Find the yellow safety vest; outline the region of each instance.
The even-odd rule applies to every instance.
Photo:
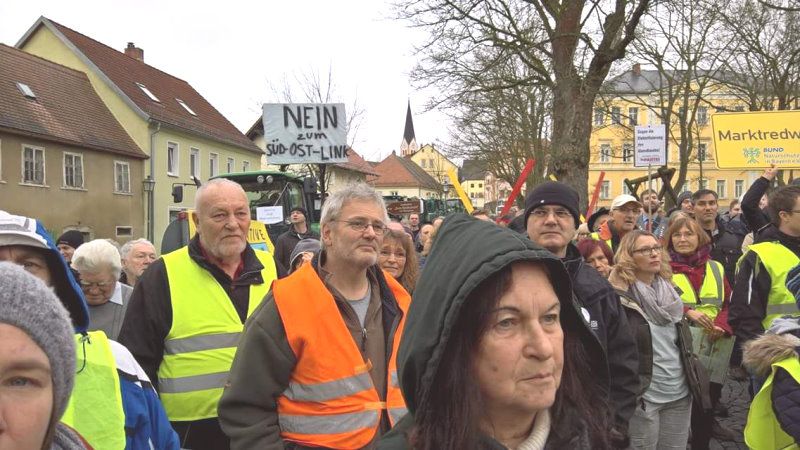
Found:
[[[756,253],[770,276],[772,282],[768,296],[768,302],[766,310],[766,315],[762,322],[763,329],[769,329],[774,319],[785,315],[800,316],[800,312],[797,307],[795,298],[786,287],[786,276],[790,270],[800,263],[800,259],[790,250],[778,242],[763,242],[749,246],[749,250]]]
[[[800,382],[800,363],[796,357],[792,356],[773,364],[771,373],[751,404],[744,432],[745,442],[749,448],[755,450],[800,449],[796,442],[781,427],[772,408],[772,392],[775,373],[779,367],[784,369],[793,377],[796,382]]]
[[[715,319],[721,309],[724,297],[724,267],[717,261],[709,260],[706,264],[704,279],[699,292],[700,300],[698,305],[697,295],[687,276],[684,274],[678,273],[674,274],[672,279],[674,284],[681,290],[681,298],[684,304],[691,307],[703,313],[712,319]]]
[[[613,249],[612,239],[607,239],[605,240],[601,239],[598,232],[594,232],[590,234],[590,237],[594,240],[600,241],[604,241],[608,246],[610,250],[614,253],[614,247]]]
[[[94,449],[124,449],[126,445],[125,420],[119,377],[114,356],[106,335],[101,331],[93,331],[85,335],[75,334],[77,359],[76,374],[73,390],[66,410],[61,421],[76,430]]]
[[[211,274],[190,258],[187,246],[163,256],[168,279],[173,316],[172,325],[164,344],[164,356],[158,371],[160,397],[170,421],[191,421],[217,417],[217,405],[222,394],[235,354],[239,338],[243,330],[243,324],[227,293]],[[261,272],[264,283],[250,285],[247,317],[251,315],[264,298],[277,274],[274,261],[270,254],[259,250],[253,250],[264,268]]]

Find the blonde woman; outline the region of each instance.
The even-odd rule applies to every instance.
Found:
[[[701,381],[703,371],[696,359],[691,357],[691,335],[685,323],[682,300],[671,284],[672,273],[667,254],[657,238],[651,233],[634,229],[625,235],[621,241],[615,257],[616,262],[608,281],[619,291],[629,316],[629,323],[639,342],[640,374],[642,394],[629,426],[631,448],[638,449],[685,448],[688,440],[693,395],[701,398],[704,406],[708,406],[707,379]],[[649,328],[649,340],[646,333],[641,332]]]

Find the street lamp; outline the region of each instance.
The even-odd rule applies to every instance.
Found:
[[[447,200],[451,185],[449,184],[447,179],[446,178],[442,180],[442,185],[444,196],[444,211],[445,215],[447,214],[448,210]]]
[[[142,182],[143,186],[143,190],[146,194],[148,215],[147,222],[147,237],[149,241],[154,242],[154,217],[153,219],[154,211],[154,204],[153,197],[155,181],[150,174]]]
[[[154,192],[155,181],[149,174],[143,181],[143,188],[144,192],[146,192],[150,193]]]

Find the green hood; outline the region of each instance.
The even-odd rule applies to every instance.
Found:
[[[406,404],[410,412],[415,412],[420,400],[428,395],[428,389],[435,375],[464,302],[471,292],[483,281],[495,273],[518,261],[537,261],[543,263],[548,269],[554,289],[562,303],[562,326],[566,332],[578,332],[583,342],[594,341],[591,332],[581,316],[573,299],[570,279],[562,262],[554,255],[535,244],[523,235],[484,221],[478,220],[463,214],[453,214],[445,220],[437,235],[435,243],[414,292],[398,354],[399,378]]]

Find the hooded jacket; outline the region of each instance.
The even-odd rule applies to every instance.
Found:
[[[602,355],[603,350],[583,319],[573,298],[568,274],[559,259],[520,234],[462,214],[453,214],[443,223],[430,254],[427,267],[418,282],[408,316],[397,359],[400,383],[409,413],[380,442],[380,449],[408,449],[407,434],[414,426],[414,416],[419,406],[436,386],[432,385],[455,326],[471,292],[492,275],[503,270],[509,270],[512,263],[523,261],[541,262],[548,270],[554,290],[561,302],[561,325],[565,333],[577,333],[581,342],[585,345],[587,355]],[[547,448],[589,448],[588,433],[585,425],[575,413],[561,418],[554,418],[547,442]],[[484,449],[504,449],[502,445],[488,436],[481,436],[480,447]],[[597,367],[598,362],[594,360],[590,367]]]
[[[590,327],[597,336],[605,352],[607,362],[600,372],[609,382],[609,397],[616,424],[619,431],[625,433],[627,429],[627,425],[634,412],[637,394],[639,389],[637,345],[628,324],[627,316],[613,287],[593,268],[586,264],[574,244],[570,243],[567,248],[566,256],[563,260],[572,281],[574,292],[582,308],[587,309]]]
[[[177,436],[170,426],[162,405],[148,378],[128,350],[117,342],[109,341],[116,363],[125,418],[126,450],[159,448],[176,450],[180,447]],[[9,217],[24,220],[24,227],[14,231],[6,226],[0,234],[5,238],[0,240],[0,246],[13,244],[8,239],[12,237],[27,239],[30,243],[18,242],[18,244],[32,246],[35,241],[46,246],[46,258],[51,278],[51,283],[58,297],[69,313],[76,333],[85,333],[89,326],[89,317],[88,308],[83,293],[53,241],[41,222],[31,218],[8,215],[4,211],[0,211],[0,221],[4,222]],[[66,440],[63,445],[68,445]],[[77,377],[76,382],[81,378]]]

